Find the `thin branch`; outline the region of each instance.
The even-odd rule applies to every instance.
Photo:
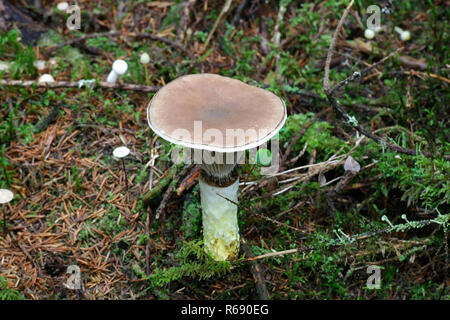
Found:
[[[151,260],[150,253],[150,217],[152,213],[150,206],[146,206],[147,214],[145,226],[145,233],[148,238],[147,237],[145,247],[146,265],[146,274],[147,276],[150,275],[150,258]]]
[[[269,293],[265,284],[264,278],[263,275],[263,271],[261,265],[255,261],[252,261],[251,271],[252,273],[255,284],[256,290],[260,299],[263,300],[269,300],[270,298]],[[242,247],[247,257],[251,258],[255,257],[253,253],[247,243],[245,239],[241,236],[241,239]]]
[[[236,12],[232,20],[231,24],[235,26],[237,25],[241,18],[242,12],[243,10],[246,6],[248,2],[248,0],[243,0],[236,10]]]
[[[203,48],[203,51],[207,48],[210,41],[217,28],[223,17],[229,10],[232,2],[232,0],[226,0],[226,2],[223,7],[213,27],[208,35]]]
[[[0,85],[6,86],[25,87],[48,88],[80,88],[80,81],[57,81],[53,82],[39,83],[33,80],[8,80],[0,79]],[[109,89],[117,89],[134,91],[145,92],[156,92],[161,88],[158,86],[151,86],[141,85],[126,83],[122,84],[118,83],[110,83],[101,81],[96,83],[93,85],[100,88]]]
[[[273,252],[257,256],[249,258],[243,260],[243,262],[253,261],[271,257],[273,257],[288,254],[292,254],[297,252],[313,250],[315,248],[309,247],[305,247],[303,248],[297,248],[286,250],[281,251],[277,252]]]
[[[197,0],[188,0],[185,4],[185,6],[183,10],[183,14],[181,18],[180,19],[179,24],[177,28],[177,39],[181,41],[185,39],[184,38],[186,30],[186,26],[189,20],[190,10],[190,8],[195,6]]]
[[[330,45],[327,56],[325,66],[324,82],[323,84],[324,92],[327,93],[329,92],[329,77],[330,65],[333,51],[336,43],[337,37],[348,14],[350,9],[352,6],[354,2],[354,0],[352,0],[345,10],[339,22],[332,39]]]
[[[355,235],[343,240],[327,243],[326,247],[332,248],[358,241],[364,240],[372,237],[380,235],[398,231],[394,228],[390,227],[386,227],[386,228],[370,232]],[[272,252],[249,258],[239,261],[242,262],[246,262],[258,260],[271,257],[279,256],[287,254],[293,254],[298,252],[313,251],[320,248],[317,246],[305,246],[307,247],[295,248],[276,252]],[[416,228],[426,227],[424,226],[430,225],[437,222],[431,220],[419,220],[413,222],[416,223]],[[400,224],[402,225],[397,225],[397,227],[406,225],[408,224]]]
[[[155,219],[158,220],[161,214],[164,210],[179,180],[183,177],[191,170],[193,165],[185,165],[181,171],[175,175],[173,180],[165,192],[159,206],[156,211],[156,214]]]
[[[363,76],[369,72],[395,55],[404,49],[404,47],[402,47],[392,52],[387,56],[383,58],[377,62],[367,67],[359,72],[355,72],[344,80],[335,85],[330,91],[329,94],[333,94],[336,90],[349,83]]]

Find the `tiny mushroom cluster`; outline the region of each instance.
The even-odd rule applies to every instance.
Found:
[[[238,80],[213,74],[194,74],[181,77],[171,82],[159,90],[149,103],[147,111],[147,117],[150,128],[158,135],[169,142],[185,147],[183,154],[187,156],[184,161],[202,164],[199,180],[203,228],[203,237],[205,249],[216,261],[232,260],[238,257],[240,240],[237,215],[239,181],[237,169],[237,164],[242,163],[241,159],[245,159],[245,150],[254,149],[270,140],[282,127],[286,118],[286,107],[281,98],[266,90],[248,85]],[[265,134],[251,135],[246,133],[259,131]]]
[[[369,40],[373,40],[377,33],[378,33],[384,30],[386,28],[380,27],[376,27],[378,28],[369,28],[364,31],[364,37]],[[401,41],[409,41],[411,38],[411,34],[409,31],[401,29],[401,28],[396,26],[394,29],[400,36]]]

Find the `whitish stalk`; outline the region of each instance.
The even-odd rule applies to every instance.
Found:
[[[203,234],[205,249],[216,261],[232,260],[238,257],[239,249],[239,232],[237,216],[237,206],[228,200],[238,203],[238,197],[239,179],[229,186],[223,187],[212,186],[200,178],[199,180],[201,199],[203,222]]]

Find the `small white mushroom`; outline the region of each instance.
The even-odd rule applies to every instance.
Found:
[[[50,83],[55,82],[54,77],[49,74],[44,74],[40,76],[38,80],[38,84],[46,83]]]
[[[112,83],[116,83],[118,79],[119,76],[125,74],[128,68],[128,67],[127,63],[123,60],[119,60],[121,59],[114,61],[113,66],[112,64],[112,69],[107,78],[107,82]]]
[[[12,200],[14,196],[13,192],[7,189],[0,189],[0,204],[4,204],[8,203]]]
[[[125,165],[124,158],[129,155],[130,151],[127,147],[123,146],[116,148],[113,151],[113,156],[121,160],[122,164],[123,171],[124,171],[126,185],[126,189],[128,192],[128,180]]]
[[[409,31],[401,29],[400,27],[395,27],[394,30],[400,35],[400,39],[403,41],[409,41],[411,38],[411,33]]]
[[[0,61],[0,72],[3,71],[7,71],[9,69],[9,65],[10,63],[8,62]]]
[[[68,9],[69,5],[67,2],[61,2],[57,4],[57,9],[61,11],[66,11]]]
[[[140,57],[140,63],[145,65],[149,63],[150,61],[150,57],[145,51]]]
[[[144,65],[145,73],[145,79],[147,84],[149,84],[148,68],[148,64],[151,60],[149,55],[145,52],[141,54],[140,59],[140,63]]]
[[[38,70],[40,71],[45,69],[46,67],[46,61],[42,60],[35,60],[33,63],[34,67]]]
[[[120,159],[121,158],[123,158],[129,155],[130,151],[127,147],[123,146],[121,147],[115,148],[113,151],[113,156]]]
[[[365,38],[370,40],[374,38],[376,33],[375,32],[374,30],[370,29],[366,29],[364,33]]]
[[[57,59],[55,58],[50,58],[48,61],[49,66],[52,67],[57,65],[58,63]]]

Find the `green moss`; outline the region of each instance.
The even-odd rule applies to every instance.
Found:
[[[8,282],[4,277],[0,277],[0,300],[23,300],[24,298],[20,292],[14,289],[12,289],[8,288]]]

